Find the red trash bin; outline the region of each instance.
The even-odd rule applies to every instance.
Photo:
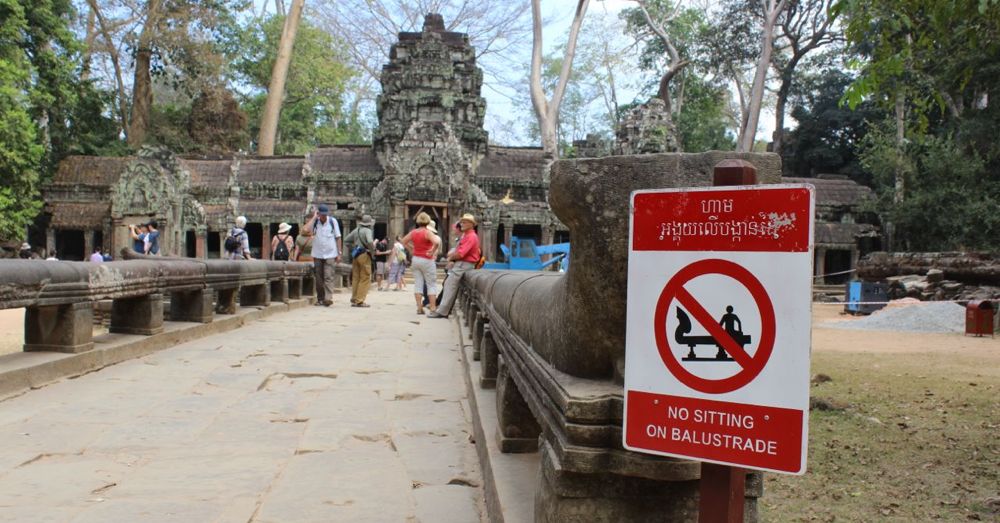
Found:
[[[969,302],[966,307],[966,325],[965,334],[979,336],[994,335],[994,308],[991,300],[975,300]]]

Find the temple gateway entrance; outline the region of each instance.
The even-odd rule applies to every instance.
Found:
[[[437,229],[442,241],[442,248],[441,255],[448,252],[450,240],[448,204],[441,202],[415,201],[408,200],[405,203],[407,207],[407,222],[405,225],[405,232],[415,228],[415,217],[421,212],[426,212],[436,224]]]

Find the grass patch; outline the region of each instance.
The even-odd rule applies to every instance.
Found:
[[[882,354],[863,352],[813,352],[813,373],[827,374],[833,380],[813,385],[812,396],[846,407],[842,410],[812,410],[810,417],[808,472],[802,477],[767,474],[761,506],[762,521],[1000,521],[1000,374],[992,357],[984,359],[973,354],[936,353]]]

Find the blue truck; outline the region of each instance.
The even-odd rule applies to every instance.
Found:
[[[484,265],[483,269],[520,270],[540,271],[557,264],[560,271],[568,270],[569,263],[570,243],[561,243],[549,245],[536,245],[535,239],[512,237],[511,246],[500,244],[503,255],[503,261],[491,262]],[[542,256],[551,256],[548,260],[543,261]]]

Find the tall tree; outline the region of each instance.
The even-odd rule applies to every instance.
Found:
[[[747,97],[746,110],[742,119],[737,141],[737,151],[748,152],[752,150],[756,139],[757,130],[765,92],[768,72],[771,66],[775,33],[775,27],[786,6],[788,0],[760,0],[760,6],[762,10],[760,53],[757,61],[755,74]]]
[[[557,126],[560,108],[572,67],[580,29],[590,0],[578,0],[571,25],[557,82],[553,89],[551,98],[547,97],[542,84],[542,49],[543,45],[542,32],[543,21],[541,11],[540,0],[532,0],[533,40],[529,90],[534,111],[538,120],[543,149],[554,157],[558,157],[558,145]]]
[[[286,18],[270,80],[267,98],[261,120],[260,133],[258,140],[258,155],[263,156],[271,156],[274,152],[274,144],[276,135],[281,104],[284,97],[285,85],[296,35],[304,6],[304,0],[293,0],[290,12]]]
[[[778,73],[780,84],[776,93],[775,112],[775,127],[772,152],[780,154],[783,146],[786,106],[798,66],[809,54],[843,38],[841,34],[832,27],[834,18],[829,12],[834,0],[790,0],[777,28],[778,36],[782,43],[774,61],[774,66]]]

